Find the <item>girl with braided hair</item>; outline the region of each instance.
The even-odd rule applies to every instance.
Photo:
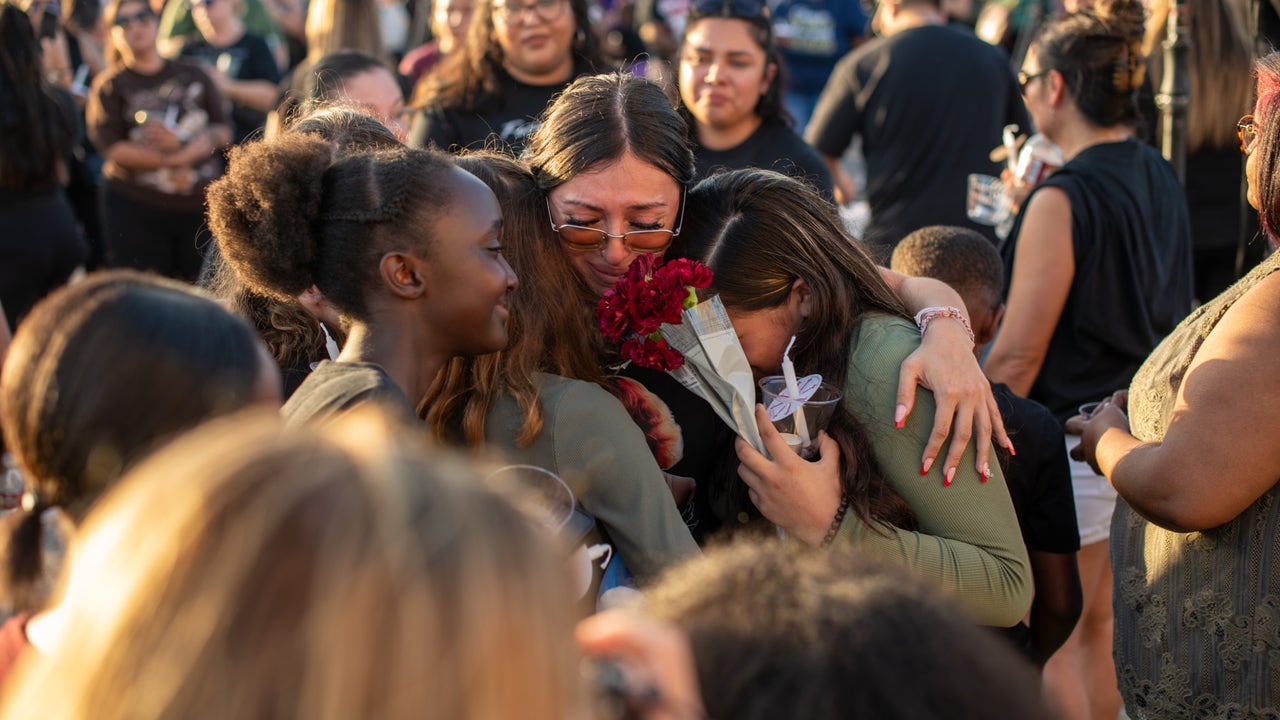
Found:
[[[1189,215],[1181,185],[1172,168],[1153,149],[1132,137],[1136,93],[1144,78],[1143,7],[1139,0],[1107,0],[1046,26],[1031,47],[1018,78],[1028,110],[1040,132],[1061,147],[1067,163],[1028,195],[1002,252],[1007,267],[1006,316],[986,362],[987,376],[1047,406],[1062,421],[1075,414],[1078,406],[1126,387],[1144,359],[1191,309],[1193,292]],[[1045,674],[1073,717],[1115,718],[1119,705],[1111,654],[1111,577],[1107,549],[1116,495],[1106,480],[1083,463],[1073,464],[1073,480],[1081,541],[1079,564],[1085,599],[1080,622],[1065,646],[1048,663]]]
[[[326,140],[304,133],[290,133],[233,150],[227,176],[209,189],[209,221],[228,267],[253,291],[289,302],[314,286],[338,310],[349,336],[336,361],[322,361],[292,396],[282,411],[294,421],[320,420],[358,404],[374,402],[405,422],[416,423],[416,411],[439,369],[453,356],[491,353],[507,345],[507,298],[517,279],[504,258],[499,235],[503,216],[490,189],[442,153],[402,148],[345,152]]]

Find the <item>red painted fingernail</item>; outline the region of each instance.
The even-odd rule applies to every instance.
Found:
[[[906,414],[906,406],[900,404],[896,406],[895,411],[894,428],[900,428],[904,427],[904,421]]]
[[[949,486],[952,482],[957,469],[953,468],[948,468],[945,473],[945,480],[944,485]]]
[[[981,474],[981,483],[987,483],[990,475],[990,470],[988,465],[985,465]]]
[[[930,457],[923,462],[921,471],[922,475],[927,473],[932,466],[934,459]]]
[[[951,485],[952,481],[951,477],[949,476],[944,476],[944,487],[948,487]]]
[[[923,476],[927,475],[927,468],[923,464],[920,470],[920,475]]]
[[[1016,450],[1011,442],[1008,446],[1009,451],[1012,457],[1017,455]]]

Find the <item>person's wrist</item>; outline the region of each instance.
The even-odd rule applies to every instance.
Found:
[[[954,306],[935,306],[923,308],[913,317],[920,330],[922,338],[927,336],[927,332],[930,327],[936,327],[935,322],[942,320],[950,320],[950,323],[941,323],[941,325],[960,326],[972,346],[975,342],[974,333],[967,317],[962,309]]]

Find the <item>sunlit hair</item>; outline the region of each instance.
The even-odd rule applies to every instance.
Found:
[[[86,521],[65,599],[66,641],[20,665],[0,717],[113,720],[128,718],[307,718],[311,720],[518,718],[558,720],[576,716],[578,683],[567,584],[552,538],[483,486],[477,468],[447,452],[424,449],[420,438],[396,436],[386,420],[357,412],[322,429],[284,430],[278,417],[239,417],[211,425],[175,443],[132,472]]]
[[[1046,25],[1033,44],[1032,50],[1039,60],[1040,71],[1056,70],[1062,74],[1067,90],[1084,117],[1098,126],[1107,127],[1135,123],[1138,119],[1136,97],[1144,79],[1146,64],[1143,52],[1144,10],[1141,0],[1097,0],[1089,10],[1083,10]]]
[[[1238,118],[1249,111],[1253,90],[1249,72],[1253,54],[1245,3],[1228,0],[1188,0],[1190,39],[1187,64],[1192,102],[1186,107],[1188,152],[1194,152],[1203,147],[1234,149],[1236,143],[1235,124]],[[1173,0],[1153,0],[1144,47],[1153,88],[1161,87],[1163,42],[1167,29],[1167,18]]]
[[[456,170],[451,157],[433,150],[412,150],[399,146],[388,149],[345,151],[326,140],[307,133],[287,132],[277,137],[239,146],[230,152],[228,173],[210,186],[207,195],[209,223],[225,259],[250,290],[289,302],[314,284],[345,317],[368,322],[368,294],[383,286],[377,263],[386,252],[409,251],[425,256],[434,245],[433,228],[452,201],[450,173]]]
[[[772,720],[776,718],[874,718],[878,720],[949,720],[957,718],[1002,718],[1036,720],[1055,717],[1039,696],[1039,678],[1000,638],[975,625],[933,587],[899,567],[858,555],[847,548],[816,552],[797,544],[784,545],[776,541],[716,548],[672,570],[646,591],[647,608],[661,618],[673,621],[689,635],[707,717],[741,720]]]
[[[623,72],[581,77],[575,81],[547,108],[539,128],[528,139],[524,157],[542,191],[550,190],[598,164],[617,160],[628,152],[665,172],[682,185],[690,185],[695,175],[695,162],[686,124],[675,109],[672,100],[656,82]]]
[[[436,435],[451,441],[479,445],[484,441],[484,421],[494,402],[504,393],[512,395],[525,415],[516,445],[528,446],[542,430],[543,417],[536,374],[542,372],[593,382],[610,389],[599,364],[603,340],[595,328],[595,297],[570,263],[548,221],[546,201],[529,172],[517,162],[498,153],[465,154],[457,163],[491,187],[504,211],[501,238],[504,254],[520,282],[509,301],[508,346],[501,352],[476,357],[451,359],[440,373],[423,402],[427,423]]]
[[[908,318],[898,298],[891,292],[864,248],[848,235],[833,206],[806,183],[772,171],[751,169],[720,173],[700,182],[688,195],[684,226],[685,243],[673,251],[706,263],[715,275],[709,294],[718,294],[728,310],[747,313],[779,307],[786,303],[798,278],[805,280],[812,292],[812,312],[806,319],[791,356],[797,365],[838,387],[845,386],[851,339],[859,321],[868,313],[877,312]],[[885,484],[876,468],[866,430],[841,404],[827,430],[840,444],[843,457],[842,486],[859,518],[884,520],[904,528],[914,522],[905,503]]]
[[[323,55],[307,69],[302,110],[304,114],[342,101],[346,96],[345,82],[352,77],[380,69],[391,75],[391,72],[379,58],[367,53],[348,50],[341,50]]]
[[[48,573],[41,551],[41,510],[57,504],[77,517],[126,470],[162,444],[207,419],[243,408],[253,400],[261,369],[258,342],[248,325],[202,294],[181,283],[124,270],[94,274],[82,282],[62,288],[38,303],[17,330],[0,376],[0,421],[8,450],[15,456],[37,503],[0,542],[0,581],[15,610],[37,610],[48,595],[22,600],[23,587]]]
[[[250,290],[216,250],[209,257],[209,266],[200,283],[233,312],[247,319],[255,328],[275,360],[283,368],[307,367],[311,362],[327,359],[326,338],[318,320],[295,300],[286,300]],[[359,109],[337,105],[305,113],[288,129],[290,133],[314,135],[331,143],[339,154],[398,148],[401,144],[392,132],[370,115]],[[341,328],[329,328],[330,335],[342,340]]]
[[[493,19],[493,0],[476,0],[471,23],[464,40],[456,50],[443,58],[431,74],[420,81],[414,93],[415,108],[434,106],[453,108],[480,114],[497,111],[505,100],[501,95],[500,76],[505,60]],[[592,72],[603,66],[597,38],[589,16],[590,6],[587,0],[565,0],[573,17],[575,32],[574,40],[570,48],[576,72]]]
[[[307,62],[313,64],[326,55],[342,50],[358,51],[379,58],[384,57],[376,0],[311,0],[307,9],[304,31],[307,47]]]
[[[1280,243],[1280,175],[1277,171],[1280,167],[1280,53],[1273,52],[1255,61],[1254,70],[1257,81],[1257,101],[1253,112],[1257,126],[1258,138],[1250,153],[1257,156],[1255,160],[1259,218],[1264,233],[1273,247]]]

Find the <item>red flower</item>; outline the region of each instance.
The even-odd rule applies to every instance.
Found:
[[[685,259],[674,260],[664,265],[652,255],[641,255],[634,260],[617,284],[603,295],[597,307],[597,317],[602,333],[614,342],[622,342],[621,351],[624,358],[641,366],[664,370],[675,369],[683,364],[683,358],[660,337],[655,337],[663,324],[680,324],[686,300],[694,288],[707,288],[713,279],[710,270],[700,263]]]
[[[621,346],[621,353],[624,359],[631,361],[642,367],[665,371],[676,369],[682,366],[685,358],[663,339],[654,340],[647,337],[628,338]]]

